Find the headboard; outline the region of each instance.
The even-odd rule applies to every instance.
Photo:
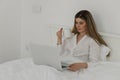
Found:
[[[112,61],[120,61],[120,35],[107,33],[100,32],[100,33],[103,38],[107,43],[111,50],[109,60]]]
[[[113,34],[101,32],[99,32],[100,34],[107,43],[110,49],[111,49],[110,56],[109,58],[108,56],[108,60],[110,61],[114,61],[116,62],[120,61],[120,35]],[[70,26],[60,25],[51,25],[50,27],[49,25],[51,40],[51,45],[56,46],[56,40],[57,42],[56,38],[57,40],[56,33],[62,26],[64,32],[63,36],[64,34],[64,37],[67,37],[71,35],[70,30],[71,32],[71,27]]]

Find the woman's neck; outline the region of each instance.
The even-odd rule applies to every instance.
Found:
[[[76,42],[77,40],[76,44],[78,44],[78,43],[83,37],[84,36],[86,35],[86,32],[84,33],[77,34],[77,38]]]
[[[87,34],[86,32],[82,32],[78,34],[78,37],[83,36]]]

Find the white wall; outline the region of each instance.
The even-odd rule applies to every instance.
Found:
[[[29,42],[33,42],[37,43],[50,45],[50,36],[48,28],[49,25],[50,27],[50,24],[58,24],[69,25],[67,24],[72,25],[73,23],[74,13],[76,13],[78,5],[75,4],[78,3],[74,0],[69,1],[70,3],[71,4],[67,4],[68,1],[62,0],[56,1],[58,0],[42,0],[38,1],[40,0],[23,0],[22,11],[23,9],[22,18],[22,46],[21,44],[22,51],[22,57],[27,56],[28,56],[27,52],[25,48],[25,46],[29,44]],[[41,12],[36,13],[32,11],[32,7],[34,7],[34,5],[40,5],[42,9],[41,8]],[[38,2],[36,3],[35,1],[36,1]]]
[[[120,18],[120,8],[119,10],[120,4],[119,6],[120,1],[118,0],[98,0],[100,1],[96,0],[98,1],[94,0],[90,1],[84,0],[84,1],[82,0],[78,0],[81,2],[79,2],[81,10],[82,9],[87,9],[91,11],[94,17],[99,31],[107,32],[109,33],[113,33],[120,34],[120,27],[119,29],[120,24],[119,26],[120,20],[119,22]]]
[[[5,61],[14,59],[19,58],[20,54],[20,23],[21,25],[20,21],[21,23],[20,17],[21,19],[21,1],[19,0],[0,0],[0,63]]]
[[[21,45],[22,53],[21,55],[22,57],[29,56],[29,54],[26,49],[27,45],[31,42],[39,43],[40,44],[50,45],[51,44],[50,40],[50,36],[49,31],[47,27],[51,26],[53,24],[62,25],[73,26],[74,15],[80,10],[85,9],[90,10],[93,15],[94,18],[97,25],[98,30],[104,32],[112,33],[116,34],[120,34],[120,30],[119,26],[120,20],[119,22],[120,16],[120,8],[119,10],[120,4],[119,6],[120,1],[118,0],[99,0],[99,1],[94,0],[90,1],[86,0],[22,0],[22,26]],[[37,12],[32,11],[32,7],[34,7],[34,5],[41,6],[41,10]]]

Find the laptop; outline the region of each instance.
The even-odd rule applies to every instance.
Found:
[[[43,45],[35,44],[30,44],[30,51],[32,55],[34,63],[38,65],[45,65],[50,66],[56,68],[56,69],[61,71],[62,70],[68,69],[68,66],[63,63],[62,63],[61,62],[61,58],[59,54],[59,49],[56,45],[56,47]],[[62,64],[63,64],[65,65],[63,66]]]

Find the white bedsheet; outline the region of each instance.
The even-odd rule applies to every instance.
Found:
[[[3,64],[0,64],[0,80],[120,80],[120,75],[119,77],[120,71],[120,63],[107,62],[103,62],[99,63],[94,67],[91,67],[87,69],[78,71],[79,72],[65,71],[61,71],[63,72],[58,71],[55,69],[54,68],[42,65],[36,66],[38,65],[34,65],[31,58],[26,58],[28,59],[23,59],[7,62]]]

